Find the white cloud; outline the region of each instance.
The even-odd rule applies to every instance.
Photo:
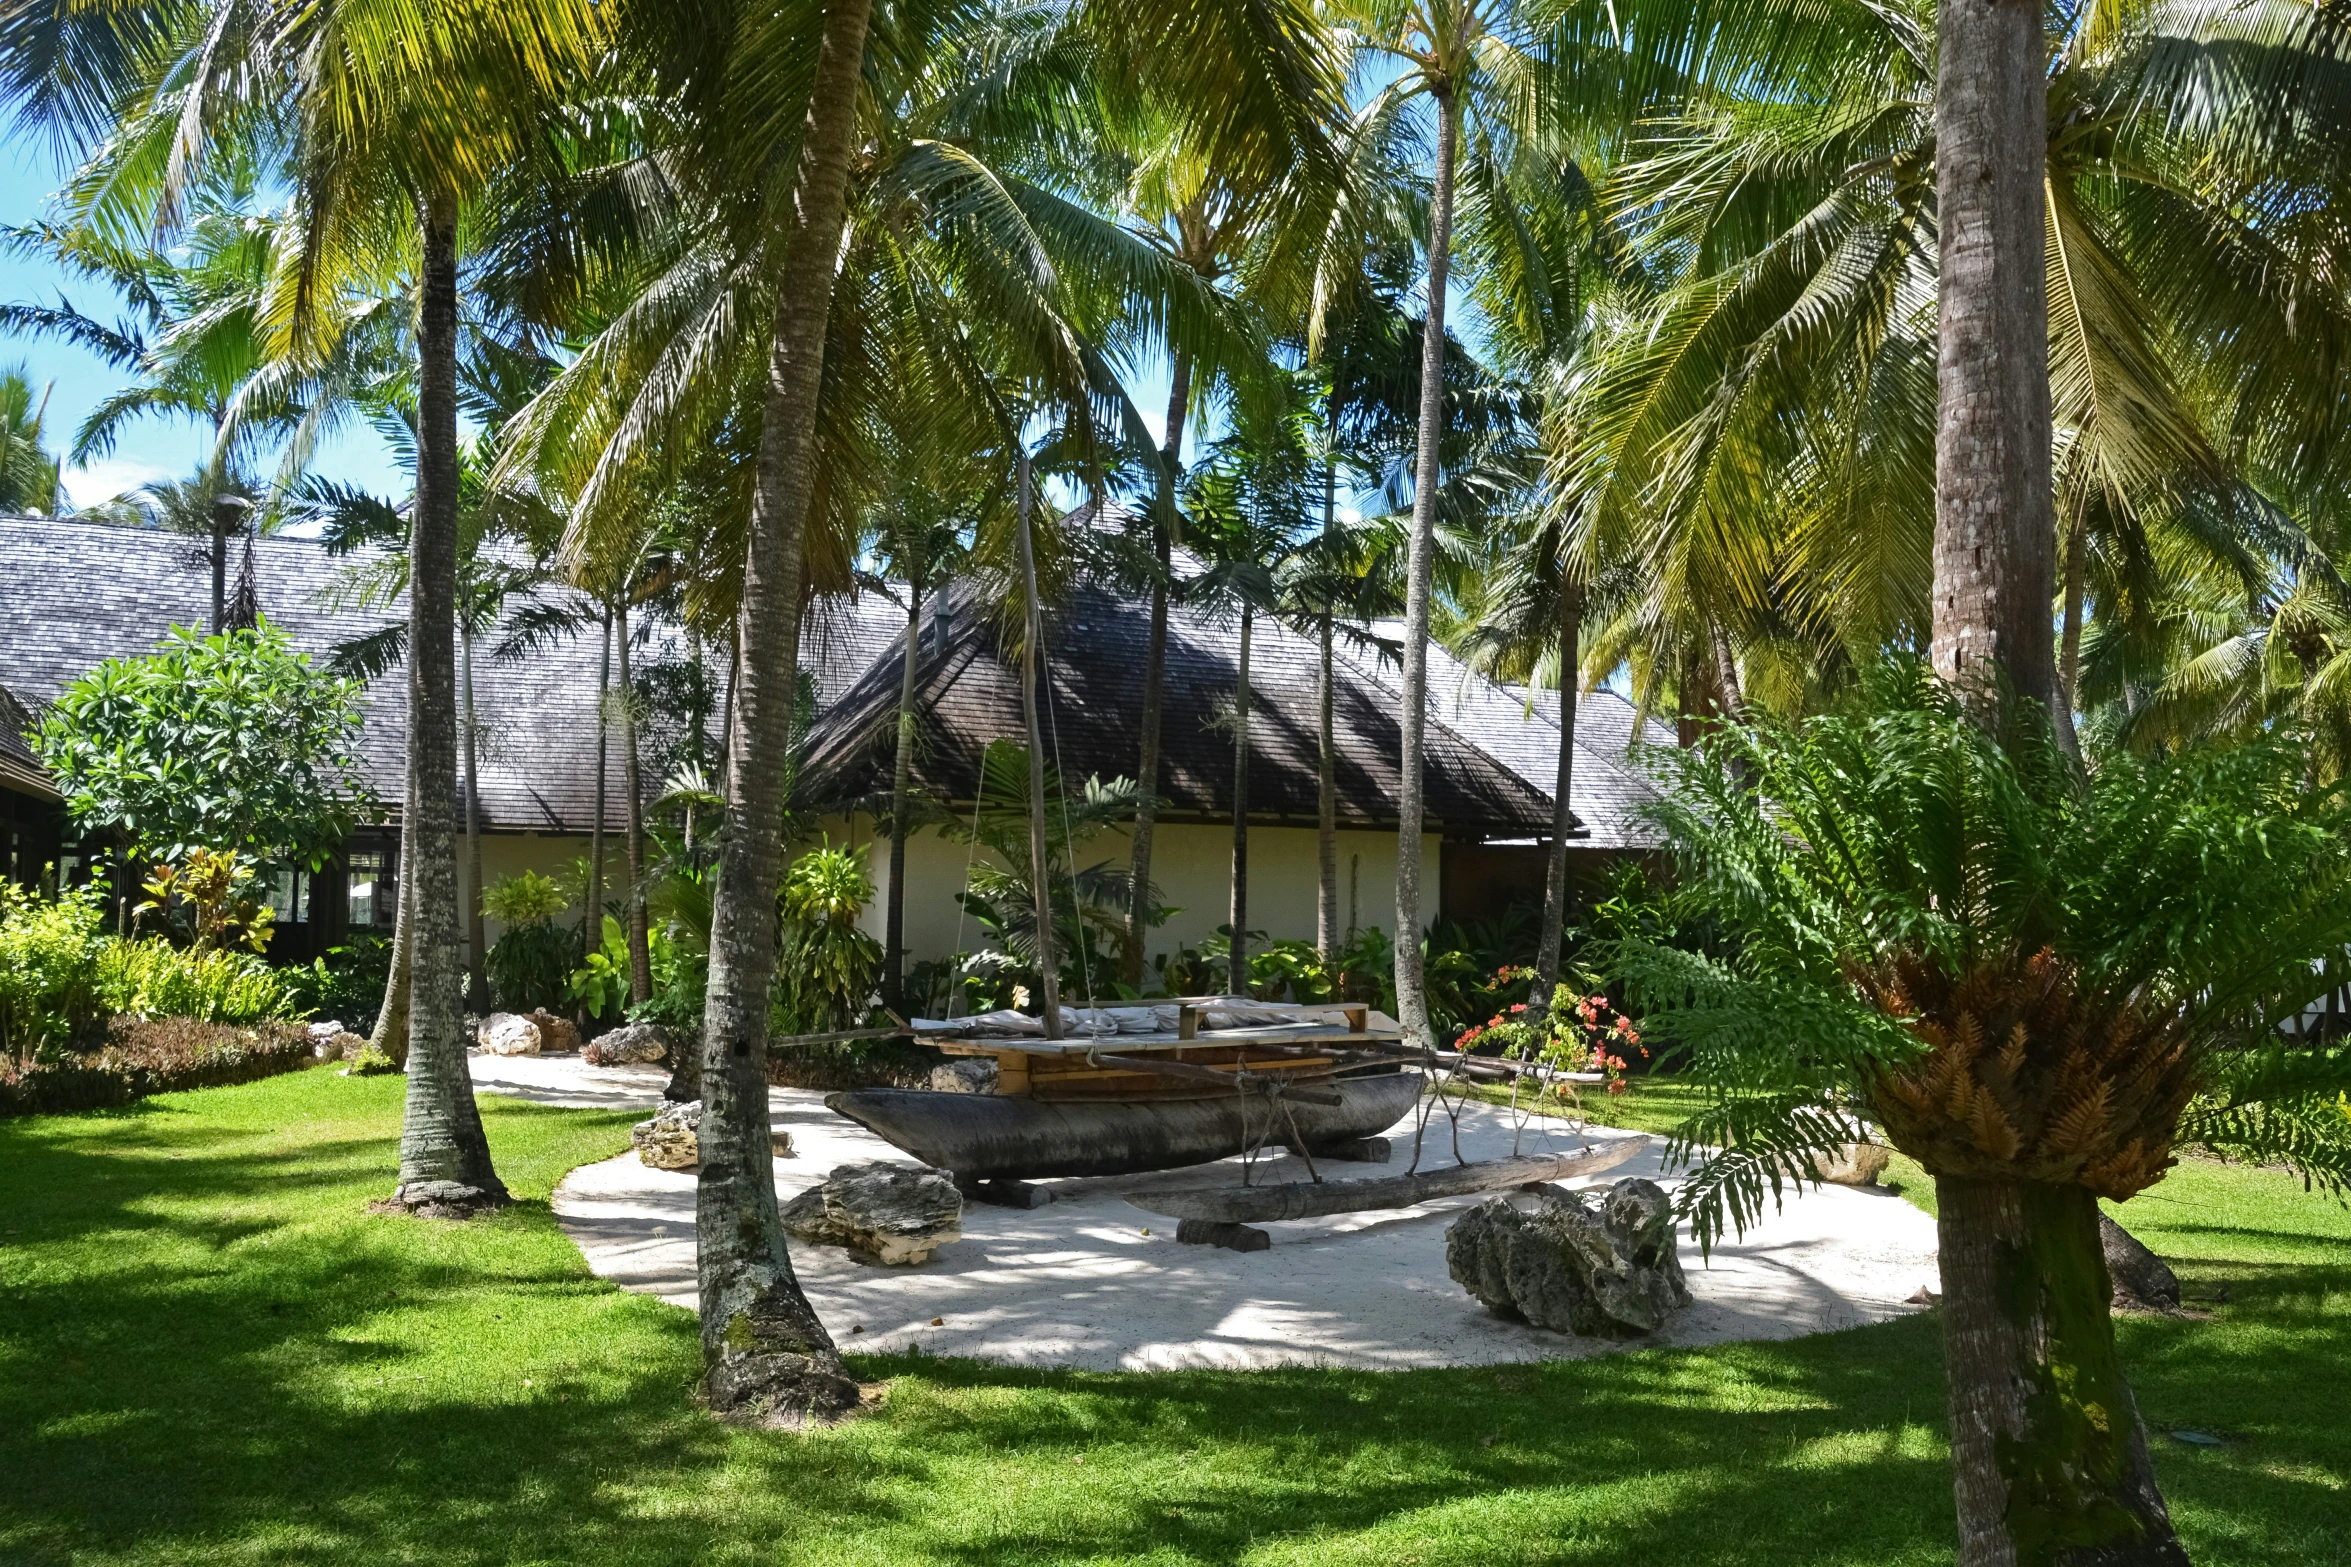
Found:
[[[67,469],[62,477],[65,492],[75,506],[98,505],[150,482],[171,477],[170,471],[155,464],[117,456],[94,458],[81,467]]]

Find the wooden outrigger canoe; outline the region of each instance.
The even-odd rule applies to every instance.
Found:
[[[996,1092],[978,1094],[899,1089],[856,1090],[828,1095],[827,1106],[908,1153],[965,1181],[1015,1181],[1048,1177],[1134,1174],[1204,1163],[1263,1146],[1316,1148],[1353,1143],[1383,1131],[1410,1113],[1424,1086],[1419,1071],[1350,1054],[1394,1039],[1393,1025],[1375,1026],[1364,1008],[1285,1008],[1219,997],[1179,1001],[1175,1030],[1055,1040],[947,1034],[918,1022],[908,1032],[953,1054],[993,1056],[998,1067]],[[1226,1010],[1296,1017],[1259,1019],[1260,1026],[1217,1028],[1202,1025]]]
[[[1224,1158],[1261,1143],[1279,1147],[1296,1139],[1309,1147],[1347,1142],[1377,1134],[1407,1115],[1422,1093],[1419,1073],[1400,1072],[1317,1083],[1339,1102],[1296,1101],[1275,1106],[1265,1096],[1212,1092],[1193,1098],[1058,1101],[1026,1096],[878,1089],[833,1093],[826,1105],[926,1163],[972,1181],[1131,1174],[1176,1168]]]

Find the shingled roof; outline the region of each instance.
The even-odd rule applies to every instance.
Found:
[[[0,681],[27,700],[46,701],[105,658],[149,653],[174,625],[203,626],[210,615],[210,570],[181,535],[75,519],[0,516]],[[585,833],[593,818],[597,652],[592,636],[513,663],[476,656],[477,709],[491,740],[480,778],[485,824],[495,829]],[[323,661],[336,643],[379,628],[405,613],[405,600],[385,611],[331,611],[324,606],[325,591],[348,563],[313,540],[265,536],[254,546],[258,595],[264,614],[302,650]],[[405,746],[405,671],[397,669],[371,683],[360,757],[378,797],[396,806],[402,792]],[[616,744],[608,761],[607,826],[621,827],[622,768]]]
[[[5,685],[0,685],[0,785],[24,793],[54,798],[56,790],[27,742],[26,734],[39,723],[38,705],[24,701]]]
[[[1428,813],[1431,830],[1478,836],[1527,836],[1549,832],[1558,727],[1435,650],[1428,736]],[[1050,696],[1048,741],[1066,778],[1133,776],[1149,606],[1097,585],[1080,585],[1048,617]],[[918,656],[918,700],[926,721],[914,771],[920,784],[951,801],[970,800],[986,743],[1022,733],[1017,671],[999,647],[997,625],[974,583],[959,582],[925,612]],[[1225,819],[1231,808],[1232,741],[1223,721],[1237,681],[1238,626],[1177,606],[1170,615],[1160,792],[1170,803],[1164,819]],[[1256,821],[1306,824],[1315,821],[1319,649],[1313,639],[1261,618],[1252,637],[1251,806]],[[886,790],[904,650],[904,611],[882,600],[874,621],[890,628],[879,657],[822,714],[810,739],[809,779],[818,796],[847,800]],[[1344,648],[1338,658],[1334,718],[1339,819],[1354,828],[1393,826],[1399,779],[1398,673]],[[1632,812],[1647,788],[1623,762],[1581,747],[1572,807],[1593,847],[1630,847],[1649,841]]]

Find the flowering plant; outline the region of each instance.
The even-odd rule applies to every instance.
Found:
[[[1530,1017],[1526,1003],[1512,1006],[1462,1034],[1455,1047],[1465,1053],[1497,1045],[1502,1058],[1550,1068],[1545,1081],[1573,1093],[1555,1074],[1599,1070],[1605,1074],[1611,1095],[1625,1093],[1626,1049],[1648,1056],[1634,1020],[1615,1009],[1604,994],[1580,995],[1564,982],[1555,988],[1549,1009],[1538,1022]]]

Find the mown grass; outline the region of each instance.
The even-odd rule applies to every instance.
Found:
[[[1931,1317],[1787,1343],[1442,1373],[1048,1374],[910,1357],[853,1362],[889,1390],[877,1414],[808,1439],[721,1430],[689,1408],[697,1351],[689,1315],[594,1281],[554,1224],[545,1196],[564,1170],[623,1147],[628,1115],[483,1101],[500,1168],[523,1201],[498,1218],[463,1228],[366,1212],[391,1183],[401,1084],[315,1072],[0,1131],[0,1561],[14,1563],[438,1563],[1147,1564],[1938,1563],[1952,1558],[1939,1345]],[[2345,1563],[2351,1506],[2351,1220],[2274,1173],[2190,1166],[2125,1216],[2181,1269],[2207,1320],[2126,1320],[2121,1331],[2152,1426],[2221,1435],[2212,1451],[2159,1439],[2159,1471],[2200,1564]]]

